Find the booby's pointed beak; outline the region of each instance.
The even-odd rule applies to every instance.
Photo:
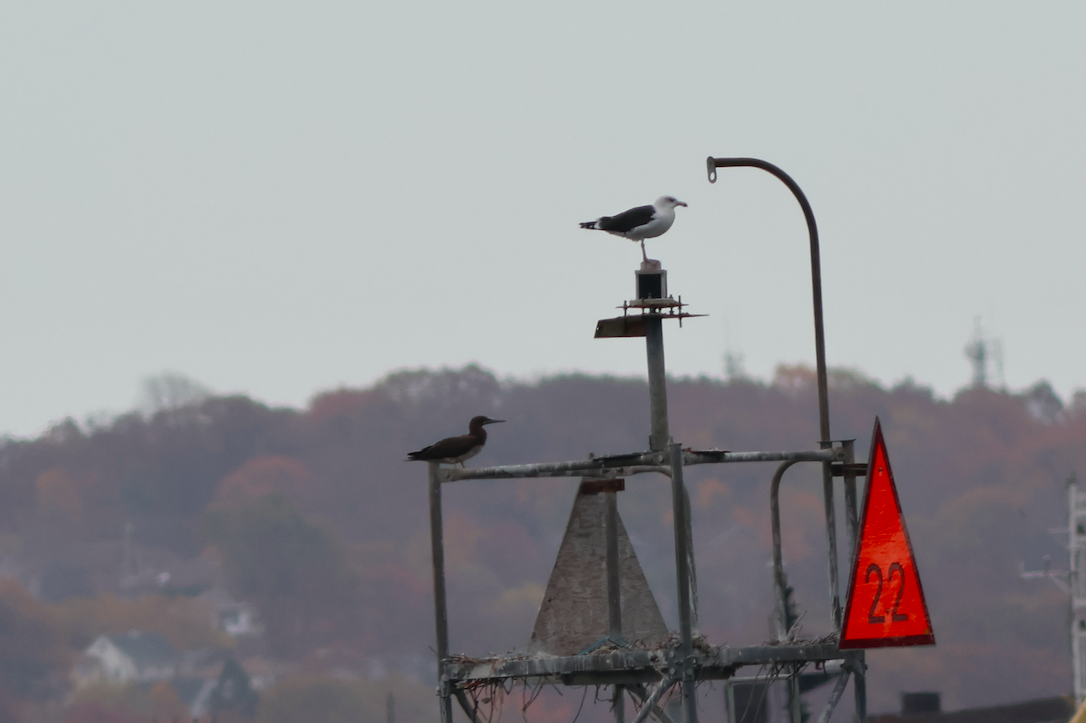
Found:
[[[507,420],[503,420],[487,418],[482,424],[484,425],[496,423],[503,423]]]

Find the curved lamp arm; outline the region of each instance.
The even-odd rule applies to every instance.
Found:
[[[724,167],[752,167],[761,169],[774,175],[790,189],[802,208],[809,229],[816,354],[816,365],[821,445],[824,449],[829,447],[831,438],[829,421],[827,367],[826,369],[819,244],[817,227],[812,209],[803,191],[791,177],[776,165],[754,158],[715,158],[710,156],[707,160],[708,181],[715,184],[717,175],[716,169]]]
[[[827,371],[825,357],[825,351],[820,261],[818,234],[813,212],[805,195],[796,182],[780,168],[763,160],[751,158],[715,158],[710,156],[707,160],[708,181],[714,184],[716,180],[716,169],[723,167],[752,167],[764,170],[774,175],[790,189],[802,208],[809,230],[816,349],[817,381],[821,445],[823,449],[832,447],[829,418]],[[824,503],[827,525],[827,540],[830,563],[829,568],[829,578],[831,613],[835,628],[840,629],[842,619],[837,562],[835,507],[830,463],[824,462],[822,468]]]

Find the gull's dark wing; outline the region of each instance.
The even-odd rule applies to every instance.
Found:
[[[599,220],[596,226],[598,229],[614,233],[624,233],[648,223],[652,220],[656,212],[655,206],[647,205],[630,209],[612,217],[604,217]]]

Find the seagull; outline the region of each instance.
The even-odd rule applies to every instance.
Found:
[[[581,223],[581,228],[605,231],[635,241],[640,241],[644,260],[648,261],[644,245],[644,239],[657,237],[668,231],[675,219],[675,207],[680,206],[687,207],[686,203],[678,200],[672,196],[660,196],[654,204],[636,207],[623,212],[615,216],[604,216],[594,221]]]
[[[458,464],[464,467],[464,461],[479,454],[485,444],[487,436],[484,426],[490,424],[504,422],[505,420],[493,419],[483,416],[476,416],[469,422],[469,433],[465,435],[447,438],[415,452],[408,453],[408,461],[429,461],[441,463]]]

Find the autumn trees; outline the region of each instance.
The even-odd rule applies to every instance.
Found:
[[[0,442],[0,557],[56,605],[48,608],[13,588],[0,588],[0,637],[44,652],[2,676],[0,695],[16,701],[48,688],[54,672],[68,664],[51,641],[61,628],[61,647],[70,655],[87,636],[133,620],[194,645],[214,644],[214,633],[198,633],[184,595],[168,588],[138,604],[118,596],[122,530],[131,521],[134,546],[184,559],[216,560],[221,574],[216,582],[259,608],[270,651],[298,662],[339,655],[361,669],[368,660],[430,674],[430,569],[424,469],[404,462],[403,452],[461,430],[472,415],[483,413],[509,420],[476,461],[480,465],[569,459],[644,449],[647,435],[647,391],[643,381],[572,374],[525,382],[502,381],[480,367],[397,372],[365,389],[337,389],[318,396],[304,410],[274,409],[243,397],[171,397],[149,415],[131,414],[100,424],[61,423],[40,439]],[[834,370],[829,377],[834,436],[857,437],[857,455],[864,456],[874,415],[881,416],[940,641],[938,651],[893,655],[873,671],[872,696],[878,696],[878,670],[893,670],[901,686],[940,686],[947,702],[967,703],[981,676],[1023,695],[1048,695],[1064,669],[1063,598],[1056,592],[1019,584],[1016,570],[1065,553],[1043,530],[1064,524],[1064,479],[1074,470],[1086,477],[1086,395],[1065,403],[1042,383],[1020,394],[974,387],[945,400],[910,380],[887,388],[854,371]],[[575,481],[456,483],[445,494],[449,601],[456,645],[468,652],[512,649],[524,643],[565,523]],[[734,642],[761,642],[772,590],[764,564],[769,554],[767,470],[755,464],[690,470],[704,633]],[[817,446],[816,397],[811,369],[790,365],[770,380],[673,379],[669,388],[672,435],[691,446],[736,449],[796,449]],[[802,624],[816,634],[826,597],[819,475],[796,468],[782,492],[785,556],[798,601],[810,609]],[[631,479],[620,503],[624,521],[667,616],[672,549],[666,490],[647,476]],[[999,639],[1031,667],[1015,672],[987,653],[985,666],[971,661]],[[286,686],[276,695],[306,697]]]

